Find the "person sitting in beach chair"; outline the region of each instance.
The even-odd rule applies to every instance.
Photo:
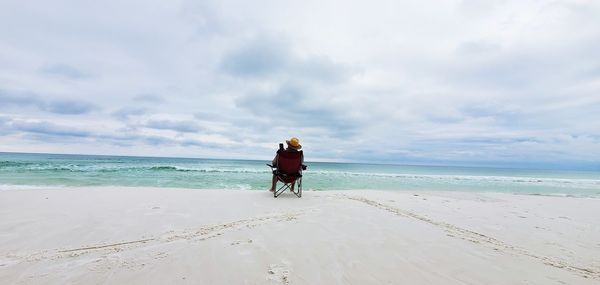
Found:
[[[273,192],[275,198],[288,189],[297,196],[301,198],[302,186],[302,170],[306,170],[306,166],[302,163],[304,162],[303,153],[298,138],[293,137],[289,140],[286,140],[287,148],[283,149],[283,144],[280,144],[276,155],[271,164],[266,164],[271,167],[273,175],[272,180],[272,185],[269,191]],[[276,190],[276,185],[279,180],[285,185]],[[297,191],[294,190],[297,183]]]

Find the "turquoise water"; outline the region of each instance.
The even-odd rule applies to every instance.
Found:
[[[269,161],[227,160],[203,159],[73,155],[41,154],[0,153],[0,189],[36,186],[105,186],[109,185],[128,186],[173,187],[208,189],[235,189],[264,190],[269,188],[271,176],[269,168],[265,165]],[[600,176],[599,172],[579,171],[529,170],[521,169],[456,167],[360,164],[339,163],[307,162],[309,169],[304,173],[303,184],[306,190],[347,190],[352,189],[461,191],[518,193],[522,194],[561,195],[600,197]]]

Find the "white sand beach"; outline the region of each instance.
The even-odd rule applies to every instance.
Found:
[[[385,191],[306,191],[300,200],[288,192],[275,200],[270,193],[257,191],[108,187],[96,188],[56,188],[0,191],[0,284],[545,284],[600,284],[600,199],[532,196],[491,193],[472,193]]]

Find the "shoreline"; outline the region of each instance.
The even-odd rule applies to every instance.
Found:
[[[566,198],[595,199],[600,200],[600,193],[590,194],[572,194],[559,192],[553,193],[526,193],[512,192],[490,191],[444,190],[425,190],[403,189],[333,189],[329,190],[303,189],[304,192],[326,193],[339,192],[364,191],[409,193],[431,195],[450,193],[479,194],[495,194],[506,195],[529,196],[551,197]],[[134,186],[112,185],[86,186],[56,185],[28,185],[6,184],[0,184],[0,191],[50,190],[49,189],[57,190],[66,189],[110,189],[114,188],[137,189],[191,190],[198,191],[240,191],[257,192],[268,191],[263,189],[240,189],[218,188],[199,188],[183,187],[149,186]]]
[[[100,186],[0,191],[0,283],[9,284],[119,283],[136,284],[191,284],[204,283],[257,284],[372,284],[377,283],[446,284],[483,283],[490,284],[593,284],[600,280],[600,243],[600,229],[595,218],[600,216],[600,200],[484,192],[347,190],[305,191],[301,199],[287,193],[275,199],[265,190],[215,190],[179,188],[121,187]]]

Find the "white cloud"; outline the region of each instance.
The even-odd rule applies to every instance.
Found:
[[[11,27],[0,31],[0,141],[7,150],[256,158],[268,160],[277,144],[290,136],[300,136],[309,158],[341,161],[467,163],[577,162],[596,163],[600,162],[600,124],[600,30],[600,4],[593,1],[381,1],[354,3],[343,1],[304,1],[300,2],[254,1],[105,1],[101,3],[60,1],[32,4],[20,1],[6,1],[0,11],[0,26]],[[86,145],[74,143],[66,129],[75,129],[86,135]],[[14,120],[39,123],[19,127]]]

